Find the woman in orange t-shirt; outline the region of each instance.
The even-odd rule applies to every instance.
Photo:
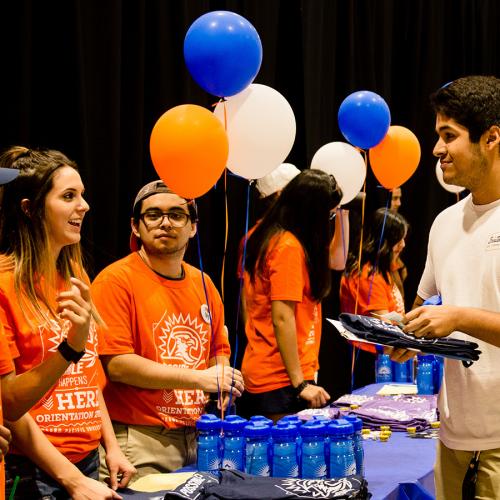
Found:
[[[362,249],[361,264],[361,274],[358,273],[358,257],[351,252],[348,257],[345,275],[341,278],[340,293],[340,306],[342,312],[355,313],[362,315],[381,315],[390,312],[397,312],[404,315],[405,309],[402,294],[392,276],[392,266],[394,261],[398,259],[405,246],[405,239],[408,228],[408,222],[399,213],[380,208],[373,215],[372,221],[367,225],[368,233]],[[355,378],[355,386],[359,387],[374,382],[375,346],[360,343],[355,345],[361,349],[357,354]],[[382,242],[380,240],[383,226]]]
[[[239,404],[242,413],[251,414],[259,413],[276,420],[283,416],[307,407],[322,407],[328,402],[329,395],[323,388],[314,384],[314,375],[317,370],[321,330],[321,300],[327,295],[330,288],[329,253],[331,234],[329,223],[342,197],[341,191],[333,177],[319,170],[305,170],[287,184],[276,201],[258,224],[248,240],[244,280],[247,314],[245,329],[248,341],[244,356],[242,367],[246,390]]]
[[[97,499],[120,498],[113,489],[126,485],[134,469],[122,453],[116,441],[99,386],[98,337],[93,317],[97,317],[91,302],[88,281],[81,262],[80,229],[89,206],[83,197],[84,188],[75,163],[56,150],[33,150],[14,145],[0,155],[0,167],[19,169],[18,177],[3,188],[0,216],[0,321],[3,325],[9,349],[0,351],[0,368],[10,357],[14,362],[14,370],[1,372],[2,401],[5,418],[12,421],[13,448],[6,458],[6,491],[8,496],[17,476],[16,498],[90,498]],[[108,465],[115,471],[111,489],[97,481],[98,465],[98,447],[100,440],[106,449]],[[124,475],[119,484],[116,478],[116,473]]]

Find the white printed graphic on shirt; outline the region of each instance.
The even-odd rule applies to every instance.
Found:
[[[83,433],[99,430],[101,426],[101,413],[99,408],[97,382],[97,333],[95,324],[91,322],[85,353],[78,363],[71,363],[65,372],[59,379],[54,389],[48,392],[32,410],[31,414],[45,433]],[[71,324],[69,320],[58,321],[51,319],[40,325],[38,331],[41,343],[42,353],[42,359],[49,353],[56,352],[59,344],[66,338]]]
[[[486,248],[486,252],[487,251],[497,250],[500,249],[500,233],[494,233],[489,236]]]
[[[206,324],[199,322],[197,317],[191,318],[190,314],[183,315],[182,313],[169,315],[165,314],[157,324],[153,325],[153,335],[157,349],[158,361],[168,365],[195,369],[201,364],[205,358],[207,346],[209,341],[208,329]]]
[[[170,314],[166,311],[160,321],[153,325],[153,337],[157,352],[157,362],[180,368],[197,369],[205,368],[205,364],[209,348],[210,334],[209,325],[197,316],[192,317],[189,313]],[[167,390],[162,390],[161,402],[156,408],[161,418],[166,421],[181,422],[185,425],[192,425],[202,412],[207,398],[202,390]]]

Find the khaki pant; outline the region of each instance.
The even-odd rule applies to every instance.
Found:
[[[462,484],[469,464],[473,455],[472,451],[453,450],[446,447],[443,443],[439,442],[437,449],[436,463],[434,471],[435,475],[436,500],[460,500],[462,497]],[[500,500],[500,449],[493,449],[491,450],[483,450],[480,454],[476,486],[476,500]]]
[[[171,472],[196,461],[196,432],[194,428],[167,429],[162,426],[125,425],[113,421],[114,430],[119,445],[128,460],[138,469],[133,481],[152,473],[164,473]],[[100,446],[100,464],[99,477],[102,482],[109,476],[105,460],[105,450]]]

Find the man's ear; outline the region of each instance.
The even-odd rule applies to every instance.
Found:
[[[486,133],[486,145],[488,149],[492,149],[499,145],[500,143],[500,127],[496,125],[490,127],[488,131]]]
[[[133,217],[132,219],[131,217],[131,229],[134,235],[139,238],[140,237],[139,232],[137,228],[136,224]]]
[[[26,198],[23,198],[20,203],[21,209],[26,216],[29,217],[31,216],[30,206],[31,204],[30,200]]]
[[[192,238],[196,235],[197,229],[197,224],[196,222],[192,222],[191,225],[191,230],[189,238],[191,239]]]

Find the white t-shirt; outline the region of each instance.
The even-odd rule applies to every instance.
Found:
[[[426,265],[418,289],[418,295],[424,299],[439,293],[444,305],[471,307],[500,312],[500,199],[488,205],[473,205],[471,195],[437,215],[430,232]],[[500,349],[461,332],[453,332],[451,337],[477,342],[482,353],[479,360],[466,369],[460,361],[445,359],[445,376],[441,390],[438,404],[441,415],[441,440],[448,448],[473,451],[500,448]]]

